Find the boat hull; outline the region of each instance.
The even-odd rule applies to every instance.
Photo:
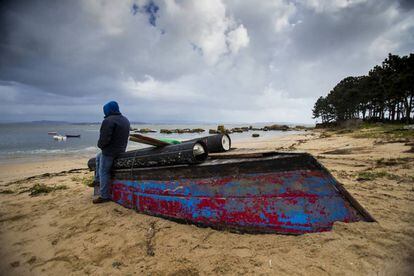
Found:
[[[265,157],[223,160],[210,160],[200,165],[186,166],[175,166],[164,168],[147,168],[131,170],[114,170],[111,188],[112,200],[126,207],[148,214],[210,227],[232,229],[245,232],[300,234],[330,230],[335,221],[349,222],[374,220],[333,177],[329,172],[308,154],[293,154],[285,155],[277,154]]]

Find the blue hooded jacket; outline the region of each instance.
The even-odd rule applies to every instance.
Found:
[[[119,107],[118,103],[115,101],[111,101],[109,102],[103,106],[103,110],[105,117],[105,118],[111,115],[120,114]]]
[[[121,153],[125,152],[127,146],[129,135],[130,128],[130,124],[127,118],[123,116],[120,112],[118,103],[114,101],[111,101],[103,106],[103,109],[105,116],[100,129],[100,135],[98,143],[98,147],[102,150],[102,154],[115,157]]]

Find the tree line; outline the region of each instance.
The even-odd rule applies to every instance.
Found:
[[[322,123],[327,123],[344,121],[350,119],[361,119],[369,121],[382,122],[414,122],[414,53],[401,57],[390,53],[384,61],[369,71],[368,75],[353,77],[347,77],[342,80],[330,91],[326,97],[320,96],[313,107],[313,118],[321,118]]]

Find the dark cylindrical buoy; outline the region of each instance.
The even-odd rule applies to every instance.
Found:
[[[229,135],[227,134],[216,134],[218,135],[213,135],[194,139],[189,141],[202,141],[207,146],[209,154],[210,153],[222,152],[230,150],[231,144],[231,140]]]
[[[162,166],[184,164],[193,164],[200,163],[206,160],[208,156],[208,149],[204,142],[200,140],[189,141],[178,144],[174,144],[163,147],[154,147],[130,151],[123,153],[114,160],[112,169],[125,169],[141,167],[145,167]],[[92,170],[94,170],[96,166],[96,162],[95,158],[91,158],[88,162],[88,167]]]

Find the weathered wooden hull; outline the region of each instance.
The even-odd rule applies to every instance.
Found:
[[[148,214],[218,228],[236,229],[240,231],[272,233],[299,234],[331,230],[334,221],[352,222],[359,221],[373,221],[372,217],[359,205],[333,177],[330,173],[311,156],[307,154],[280,154],[275,153],[256,158],[211,159],[200,165],[187,165],[114,171],[111,190],[112,200],[126,207]]]

